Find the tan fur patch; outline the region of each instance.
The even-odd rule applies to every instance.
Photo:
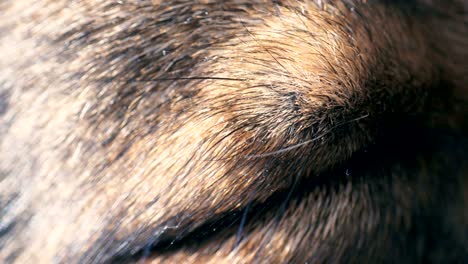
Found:
[[[184,1],[46,1],[34,2],[22,0],[0,4],[0,33],[5,25],[7,36],[0,37],[0,89],[8,90],[11,106],[0,118],[1,147],[0,172],[6,171],[6,177],[0,179],[0,202],[16,195],[0,224],[13,222],[24,215],[24,224],[5,240],[0,260],[6,260],[14,256],[17,263],[79,262],[84,263],[114,261],[135,256],[158,263],[248,263],[255,262],[284,263],[323,262],[348,259],[359,262],[372,255],[377,261],[391,244],[387,238],[395,233],[410,234],[421,216],[414,213],[445,205],[439,200],[448,192],[466,193],[465,168],[453,169],[463,155],[451,150],[448,143],[432,143],[432,131],[446,130],[460,138],[466,137],[464,100],[466,81],[462,47],[468,40],[462,36],[466,29],[447,30],[439,36],[432,37],[429,25],[459,25],[466,22],[458,16],[446,23],[440,18],[412,17],[404,7],[382,1]],[[402,127],[415,116],[428,133],[399,139],[400,128],[393,118],[401,118]],[[461,184],[454,187],[439,179],[445,169]],[[458,196],[446,210],[464,208]],[[198,233],[209,242],[193,243],[191,236]],[[455,227],[461,226],[466,217],[454,216]],[[348,176],[348,167],[356,170],[359,176]],[[171,246],[187,239],[189,246]],[[357,252],[355,258],[348,255],[354,246]],[[346,176],[336,176],[345,165]],[[460,153],[466,152],[465,144],[459,143]],[[365,154],[369,148],[376,148],[375,154]],[[441,47],[449,50],[441,55]]]

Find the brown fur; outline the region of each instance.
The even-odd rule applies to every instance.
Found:
[[[0,3],[0,209],[0,261],[16,263],[86,263],[151,261],[157,263],[263,263],[410,262],[468,262],[468,170],[465,158],[468,153],[467,125],[468,75],[468,5],[463,0],[439,1],[294,1],[240,0],[218,1],[122,1],[8,0]]]

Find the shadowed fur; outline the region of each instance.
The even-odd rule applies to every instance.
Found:
[[[16,263],[87,263],[151,261],[155,263],[335,263],[350,262],[459,263],[468,261],[467,154],[468,47],[467,6],[464,0],[438,1],[288,1],[185,1],[123,1],[9,0],[0,2],[0,261]]]

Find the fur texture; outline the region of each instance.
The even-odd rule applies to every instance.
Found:
[[[147,261],[157,263],[365,263],[462,263],[468,261],[468,163],[467,113],[468,87],[468,5],[464,0],[436,1],[365,1],[335,0],[273,1],[269,0],[187,1],[5,0],[0,5],[0,260],[9,263],[94,263]]]

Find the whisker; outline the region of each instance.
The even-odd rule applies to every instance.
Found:
[[[257,40],[253,34],[247,27],[242,20],[240,22],[243,27],[244,27],[246,31],[253,40],[263,49],[267,52],[272,59],[286,71],[289,75],[293,76],[279,60],[272,54],[270,50],[265,47]]]
[[[369,115],[370,114],[366,114],[366,115],[350,120],[347,121],[336,125],[326,131],[321,135],[306,141],[290,146],[275,151],[259,154],[252,155],[248,155],[245,157],[250,158],[262,158],[280,154],[284,153],[288,151],[296,149],[316,141],[322,138],[333,131],[335,129],[346,124],[352,123],[368,117]]]
[[[218,80],[237,81],[241,81],[239,82],[247,81],[247,79],[234,78],[222,77],[215,77],[217,76],[211,77],[200,76],[197,76],[193,77],[184,77],[164,78],[157,78],[149,80],[132,80],[131,82],[142,83],[149,82],[164,81],[168,81],[187,80]],[[114,80],[117,82],[127,82],[129,81],[123,80]]]
[[[243,213],[241,220],[236,236],[236,240],[234,245],[234,249],[236,249],[239,245],[242,239],[242,237],[243,229],[244,229],[247,217],[250,207],[250,203],[248,203]]]

